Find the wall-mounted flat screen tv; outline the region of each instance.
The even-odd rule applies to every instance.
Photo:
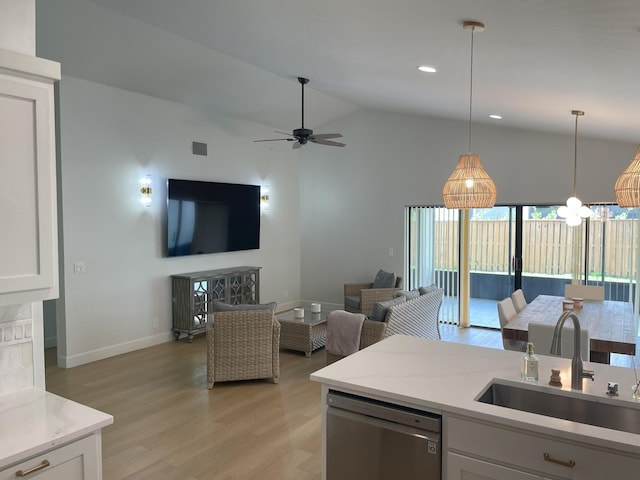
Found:
[[[172,179],[168,179],[167,224],[167,257],[258,249],[260,241],[260,186],[251,185]]]

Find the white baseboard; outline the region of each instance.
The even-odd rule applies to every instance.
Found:
[[[148,347],[171,341],[175,341],[173,331],[169,331],[151,336],[133,340],[119,344],[113,345],[74,355],[65,357],[58,354],[57,361],[58,366],[62,368],[70,368],[92,362]],[[290,310],[304,303],[316,302],[316,300],[297,300],[284,303],[278,304],[277,308],[277,312]],[[329,309],[343,309],[344,305],[324,302],[323,305]],[[48,344],[49,338],[45,339],[45,348],[49,348]],[[54,340],[52,346],[56,345],[55,337],[50,337]]]
[[[70,368],[92,362],[152,346],[171,341],[176,341],[172,331],[151,336],[138,339],[78,354],[64,357],[59,354],[57,358],[58,366],[62,368]]]

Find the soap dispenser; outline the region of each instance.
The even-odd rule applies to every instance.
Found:
[[[521,375],[523,380],[528,381],[538,381],[538,357],[534,353],[534,344],[530,342],[527,344],[527,348],[526,353],[522,356],[521,371]]]

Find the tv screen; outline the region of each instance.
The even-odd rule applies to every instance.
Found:
[[[167,224],[167,257],[259,249],[260,231],[260,187],[255,185],[236,184],[172,179],[168,179]]]

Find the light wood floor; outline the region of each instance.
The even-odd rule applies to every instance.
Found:
[[[281,382],[277,385],[262,381],[217,383],[210,392],[206,385],[206,344],[202,334],[190,344],[184,341],[171,342],[69,369],[62,369],[52,365],[55,361],[55,348],[45,352],[47,390],[51,392],[111,414],[115,417],[114,424],[103,429],[103,462],[104,480],[138,479],[199,480],[209,479],[222,480],[304,480],[321,478],[320,385],[309,381],[309,374],[325,365],[325,351],[321,348],[308,359],[301,353],[281,351]],[[502,349],[500,331],[441,325],[442,339]]]

